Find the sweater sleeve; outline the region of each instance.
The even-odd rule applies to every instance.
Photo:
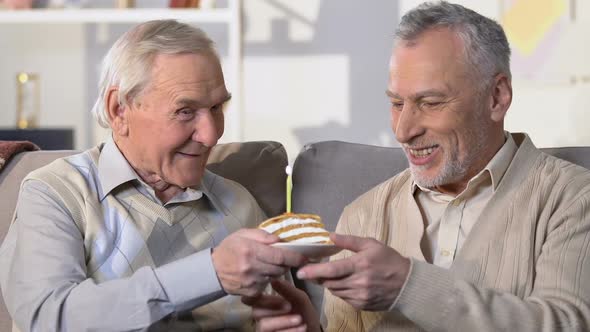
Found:
[[[395,303],[394,308],[425,330],[452,331],[588,331],[590,327],[590,285],[587,281],[590,274],[590,227],[590,209],[589,194],[580,196],[569,206],[553,216],[540,252],[536,260],[532,292],[524,298],[519,297],[506,290],[479,287],[453,275],[451,271],[420,261],[412,260],[412,267],[406,283]]]
[[[213,268],[209,250],[202,251],[157,268],[141,267],[128,277],[97,283],[87,275],[85,258],[84,239],[68,211],[49,187],[38,181],[26,181],[23,186],[18,203],[16,218],[0,250],[0,282],[7,307],[16,324],[24,331],[115,331],[144,330],[171,313],[197,307],[217,299],[224,295]]]

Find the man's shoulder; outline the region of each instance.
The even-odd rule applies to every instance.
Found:
[[[33,171],[27,175],[23,181],[24,183],[30,180],[35,180],[43,182],[51,187],[55,187],[59,182],[59,186],[65,185],[71,190],[75,188],[80,189],[88,186],[88,182],[96,182],[98,172],[97,167],[97,161],[101,151],[96,147],[80,153],[56,159],[50,163],[40,168]]]
[[[541,153],[536,167],[533,169],[534,175],[542,181],[547,182],[552,182],[553,187],[553,191],[564,190],[570,190],[590,192],[590,170],[573,163],[545,153]]]
[[[202,180],[202,185],[204,189],[212,193],[217,194],[231,193],[247,191],[242,185],[237,182],[217,174],[207,169],[206,169],[203,175]]]
[[[224,210],[225,213],[229,213],[238,206],[256,206],[258,209],[258,205],[255,199],[249,191],[243,186],[237,182],[214,173],[209,170],[205,170],[201,183],[203,191],[213,200],[216,205]]]
[[[536,148],[531,139],[525,133],[514,133],[513,136],[519,147],[517,152],[505,176],[511,179],[509,181],[510,186],[520,186],[522,181],[526,181],[525,178],[536,179],[534,184],[529,184],[535,187],[539,185],[550,183],[553,191],[557,191],[560,186],[570,187],[575,182],[575,187],[582,187],[590,185],[590,170],[566,160],[556,157]]]

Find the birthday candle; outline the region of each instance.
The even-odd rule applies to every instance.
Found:
[[[287,213],[291,213],[291,201],[292,181],[292,167],[288,165],[285,170],[287,174],[286,191],[286,211]]]

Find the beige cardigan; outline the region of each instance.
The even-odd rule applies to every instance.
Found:
[[[327,291],[324,306],[329,331],[561,331],[590,331],[590,186],[590,171],[583,168],[540,152],[525,134],[512,134],[519,149],[490,202],[485,208],[449,270],[426,263],[420,248],[420,242],[424,230],[421,214],[411,194],[411,173],[407,170],[371,190],[346,207],[336,232],[374,238],[392,247],[412,260],[410,274],[391,312],[360,312]],[[349,256],[351,252],[345,251],[332,258],[337,259]]]

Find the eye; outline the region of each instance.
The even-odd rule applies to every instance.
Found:
[[[403,109],[404,103],[399,101],[391,101],[391,106],[392,110],[399,111],[401,111]]]
[[[193,118],[195,114],[195,112],[193,109],[189,108],[183,108],[181,109],[180,109],[175,112],[178,118],[182,120],[189,120]]]
[[[220,103],[215,105],[211,108],[211,112],[219,112],[223,110],[223,108],[224,104]]]
[[[428,102],[423,102],[422,105],[423,108],[436,108],[442,105],[444,103],[437,101],[432,101]]]

